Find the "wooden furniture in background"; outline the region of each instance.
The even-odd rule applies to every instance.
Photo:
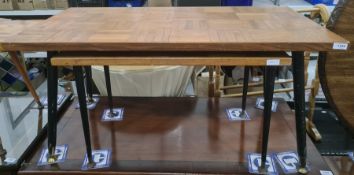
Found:
[[[308,133],[314,140],[319,141],[321,140],[321,135],[313,122],[313,118],[315,107],[315,98],[318,92],[319,88],[319,81],[317,71],[317,66],[316,64],[315,76],[310,85],[305,85],[305,90],[310,90],[309,99],[309,111],[307,115],[306,122],[306,128]],[[220,66],[215,66],[215,70],[216,76],[215,80],[209,79],[211,89],[215,89],[214,94],[208,93],[213,96],[214,95],[218,97],[239,97],[243,96],[243,93],[229,94],[231,93],[225,94],[222,92],[229,89],[234,89],[243,88],[244,83],[235,85],[222,86],[220,87],[218,83],[219,81],[221,71]],[[276,88],[273,93],[285,93],[292,92],[295,90],[292,88]],[[275,84],[286,84],[293,83],[293,79],[284,79],[280,80],[276,80]],[[249,96],[258,96],[263,94],[263,89],[258,91],[251,91],[246,94]],[[309,60],[309,53],[305,53],[305,69],[306,71],[308,66]],[[253,87],[261,86],[264,84],[261,82],[257,82],[255,83],[249,83],[248,86]],[[305,73],[305,77],[309,77],[307,71]],[[210,78],[212,74],[210,72],[209,76]],[[209,70],[213,70],[213,68],[209,68]],[[307,84],[307,81],[304,82]],[[307,78],[304,79],[307,80]]]
[[[327,55],[321,54],[320,57],[324,57],[319,59],[319,75],[323,91],[325,95],[328,102],[339,118],[347,125],[350,130],[354,133],[354,83],[354,47],[350,47],[349,51],[344,53],[340,52],[328,52]],[[353,21],[354,11],[354,0],[339,1],[332,14],[327,25],[328,29],[341,35],[347,38],[349,41],[354,42],[354,25]]]
[[[311,83],[311,85],[307,86],[308,68],[309,63],[310,59],[310,52],[305,52],[305,81],[306,87],[305,85],[305,90],[310,90],[309,101],[309,110],[306,121],[306,126],[308,134],[316,141],[321,141],[321,135],[313,122],[313,118],[315,107],[315,98],[318,93],[319,87],[319,80],[317,70],[317,64],[314,72],[315,76]],[[329,13],[326,5],[322,4],[318,4],[311,8],[307,8],[295,10],[299,13],[309,13],[309,17],[314,20],[318,18],[321,25],[326,25],[329,19]],[[212,79],[209,79],[209,87],[214,88],[215,90],[215,95],[219,97],[239,97],[243,95],[242,93],[230,94],[231,93],[225,94],[221,92],[230,89],[241,88],[244,86],[243,84],[231,85],[219,87],[219,84],[217,83],[214,84]],[[273,93],[284,93],[291,92],[295,89],[291,88],[282,88],[280,89],[275,89]],[[293,79],[282,79],[275,82],[277,84],[284,84],[293,83]],[[215,82],[219,82],[220,72],[221,71],[220,66],[216,66],[215,69],[216,74],[216,78]],[[264,91],[253,91],[246,94],[250,96],[262,95]],[[256,86],[261,86],[264,84],[263,83],[251,83],[247,85],[253,87]],[[212,74],[210,72],[209,76],[210,78]],[[213,68],[209,68],[209,70],[213,70]]]
[[[315,22],[318,22],[324,26],[326,25],[330,17],[330,12],[328,11],[328,7],[324,4],[317,4],[312,8],[305,8],[297,9],[295,10],[299,13],[304,13],[308,14],[310,19],[317,19],[320,20]]]

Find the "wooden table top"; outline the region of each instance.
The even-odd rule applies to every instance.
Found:
[[[6,39],[14,36],[24,30],[24,28],[32,26],[40,22],[42,20],[12,20],[0,18],[0,43],[3,42],[5,42]]]
[[[9,38],[5,41],[0,41],[0,48],[9,51],[36,51],[40,50],[53,51],[84,51],[88,50],[95,51],[306,51],[327,51],[332,50],[334,42],[349,43],[345,39],[331,32],[289,8],[279,7],[258,8],[254,7],[145,7],[143,8],[71,8],[34,26],[29,27],[15,36]]]

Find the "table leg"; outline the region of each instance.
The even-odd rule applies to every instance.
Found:
[[[4,148],[2,143],[1,136],[0,138],[0,160],[3,162],[5,159],[7,152]]]
[[[306,131],[305,108],[305,101],[304,94],[305,96],[304,81],[304,52],[292,52],[292,64],[293,68],[294,86],[294,94],[296,125],[297,148],[300,161],[300,166],[298,170],[299,173],[305,174],[307,173],[306,164]]]
[[[86,79],[86,83],[87,97],[87,101],[88,103],[92,103],[94,102],[93,98],[92,85],[92,73],[91,66],[85,66],[84,69],[85,69]]]
[[[208,88],[208,97],[215,97],[215,88],[214,73],[214,66],[208,66],[209,75]]]
[[[37,134],[38,134],[42,131],[43,127],[43,109],[38,109],[38,113],[39,111],[38,115],[38,119],[37,126],[38,124],[37,129]]]
[[[271,116],[272,109],[271,111],[273,98],[274,89],[275,73],[276,67],[268,66],[266,68],[265,66],[264,79],[263,77],[264,83],[264,98],[263,125],[262,144],[261,163],[261,167],[260,172],[266,172],[266,163],[267,154],[268,142],[270,126]]]
[[[93,166],[94,164],[92,157],[92,150],[91,145],[90,132],[88,116],[86,102],[86,97],[83,74],[82,67],[78,66],[74,66],[73,69],[75,76],[76,85],[78,96],[78,101],[79,99],[81,117],[84,134],[88,159],[90,166]]]
[[[43,106],[38,95],[35,90],[31,83],[31,82],[25,69],[21,63],[19,58],[17,52],[9,52],[9,56],[10,55],[13,62],[16,68],[19,72],[23,78],[25,84],[28,89],[32,95],[35,101],[38,105],[39,108],[43,108]]]
[[[52,66],[50,62],[51,56],[50,52],[49,54],[48,52],[47,71],[47,88],[48,114],[48,125],[47,129],[48,135],[48,153],[49,151],[48,163],[54,163],[57,159],[56,154],[55,156],[56,142],[56,136],[57,124],[56,126],[57,118],[57,107],[58,75],[57,66]]]
[[[109,115],[110,117],[114,117],[115,116],[119,114],[115,112],[113,110],[113,102],[112,95],[111,86],[110,77],[109,66],[104,66],[104,71],[106,84],[108,97],[109,103],[109,108],[110,112]]]
[[[248,89],[249,75],[249,71],[250,67],[246,66],[245,65],[244,72],[243,87],[242,102],[242,110],[243,114],[246,108],[246,104],[247,96]]]

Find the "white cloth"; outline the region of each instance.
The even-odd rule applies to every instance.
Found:
[[[184,96],[186,91],[187,85],[193,72],[194,67],[190,66],[110,66],[110,72],[112,92],[112,96],[150,96],[154,97],[159,96]],[[93,66],[92,69],[92,76],[95,83],[101,95],[107,95],[107,91],[105,81],[104,72],[103,66]]]

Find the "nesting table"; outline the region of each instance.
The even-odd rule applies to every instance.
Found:
[[[50,154],[53,154],[56,143],[56,120],[57,66],[68,65],[73,65],[77,80],[80,105],[88,156],[90,156],[91,148],[85,98],[85,91],[83,83],[82,66],[104,65],[107,71],[109,65],[240,65],[234,55],[240,54],[265,53],[263,54],[287,51],[291,52],[294,78],[294,89],[297,145],[300,162],[299,173],[306,173],[306,145],[304,83],[304,51],[319,51],[323,57],[326,51],[338,50],[342,51],[347,49],[349,42],[343,38],[307,19],[289,8],[279,7],[266,8],[244,7],[151,7],[147,8],[71,8],[21,32],[17,35],[0,42],[0,49],[14,53],[18,51],[48,51],[48,56],[51,60],[48,64],[48,121],[48,146]],[[273,91],[274,72],[271,67],[279,65],[279,61],[269,62],[269,70],[266,66],[266,75],[265,86],[265,107],[262,150],[262,164],[264,165],[267,149],[270,115],[270,104]],[[250,55],[248,65],[257,65],[255,59]],[[270,60],[280,60],[276,57],[269,56]]]

